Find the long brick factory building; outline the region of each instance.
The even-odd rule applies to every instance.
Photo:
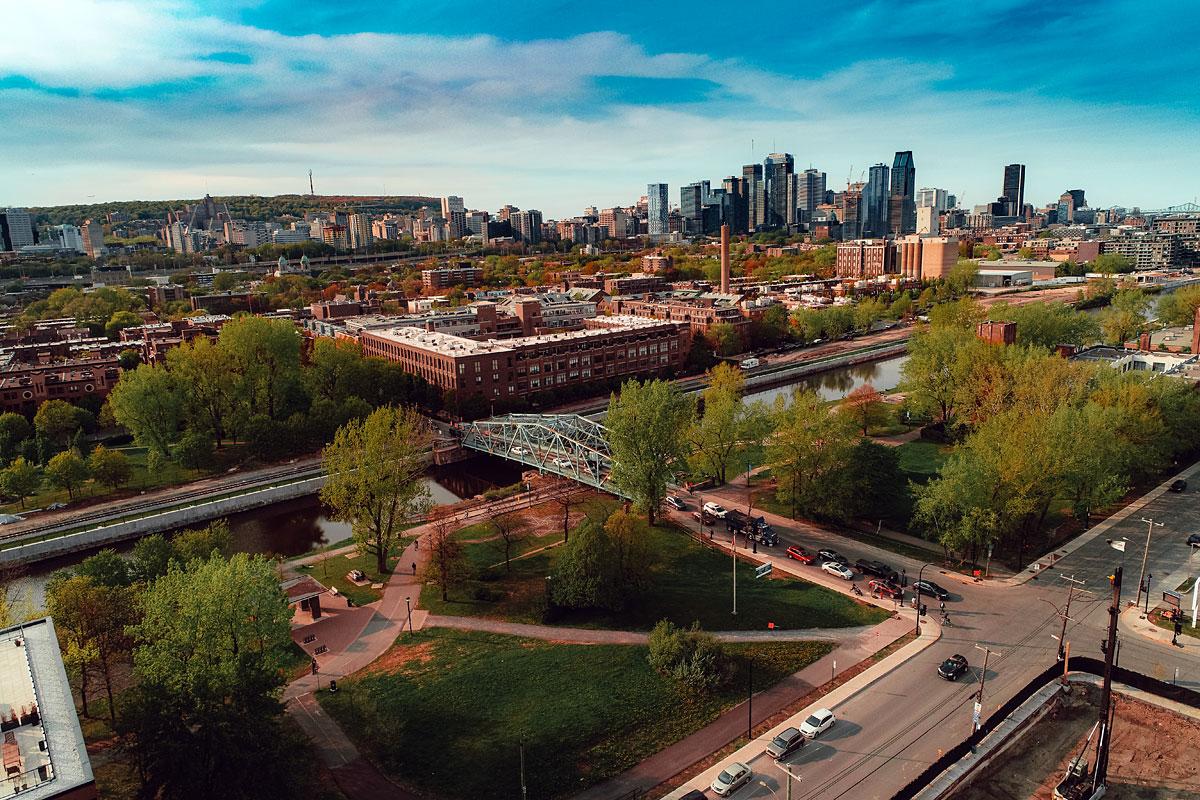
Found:
[[[402,364],[404,369],[445,390],[454,389],[464,396],[475,394],[487,399],[505,399],[606,379],[678,369],[686,359],[690,338],[687,324],[622,315],[583,320],[583,330],[483,341],[412,327],[363,331],[359,339],[365,355],[382,357]]]

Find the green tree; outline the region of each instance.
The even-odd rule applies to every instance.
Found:
[[[11,464],[0,473],[0,490],[6,495],[18,500],[23,509],[25,506],[25,499],[35,494],[42,484],[42,474],[36,465],[29,462],[23,456],[18,456]]]
[[[702,415],[688,430],[688,443],[691,449],[691,462],[698,471],[723,483],[734,452],[740,443],[754,436],[754,421],[763,419],[763,408],[759,406],[746,406],[742,400],[744,377],[740,369],[722,362],[708,372],[710,385],[702,394],[704,410]]]
[[[136,369],[141,363],[141,354],[136,350],[131,348],[122,350],[118,355],[118,363],[120,368],[124,371],[130,371]]]
[[[697,622],[689,629],[679,628],[667,619],[659,620],[648,636],[648,659],[651,667],[661,674],[679,681],[694,690],[707,693],[717,691],[729,683],[733,674],[733,664],[720,641],[712,634],[702,631]]]
[[[1155,316],[1164,324],[1172,326],[1186,326],[1194,323],[1197,309],[1200,308],[1200,285],[1183,286],[1175,290],[1161,295],[1155,309]]]
[[[132,468],[125,454],[115,450],[110,450],[101,445],[96,447],[88,458],[88,467],[93,478],[98,482],[115,490],[129,481],[132,474]]]
[[[124,372],[109,397],[108,401],[115,419],[132,433],[138,443],[152,449],[165,459],[169,457],[169,446],[177,434],[183,415],[183,404],[178,384],[173,376],[165,368],[143,365],[131,372]]]
[[[145,323],[140,315],[130,311],[115,311],[105,325],[105,334],[111,339],[115,341],[120,338],[120,331],[126,328],[139,326]]]
[[[517,512],[510,512],[492,516],[490,524],[503,543],[505,555],[505,566],[506,572],[511,571],[511,553],[512,547],[518,544],[528,536],[528,527],[525,522]]]
[[[903,379],[900,387],[907,393],[907,402],[916,412],[933,416],[938,422],[948,427],[952,424],[962,388],[969,380],[971,373],[971,351],[986,347],[980,340],[953,327],[934,327],[928,330],[917,330],[910,339],[909,356],[902,369]]]
[[[404,522],[428,508],[430,494],[422,479],[431,438],[425,420],[412,409],[385,407],[376,410],[364,420],[353,420],[339,429],[332,442],[324,451],[324,463],[328,478],[320,493],[321,499],[331,510],[334,518],[350,523],[360,552],[374,554],[379,573],[387,572],[387,558]]]
[[[53,485],[67,491],[69,498],[73,501],[76,492],[89,477],[88,465],[76,450],[68,450],[60,453],[51,458],[45,469],[46,479]]]
[[[294,395],[300,384],[300,361],[301,337],[291,320],[245,316],[234,319],[222,328],[219,337],[219,348],[226,352],[231,360],[231,373],[238,377],[235,390],[237,396],[246,400],[251,408],[263,413],[272,420],[284,419],[291,413],[285,400]]]
[[[233,554],[234,547],[232,533],[226,520],[221,519],[201,528],[184,530],[171,540],[172,557],[185,567],[197,560],[203,561],[216,556],[227,558]]]
[[[1128,257],[1114,253],[1098,255],[1091,263],[1092,271],[1104,274],[1123,274],[1132,272],[1134,267],[1133,263]]]
[[[77,431],[86,426],[91,417],[87,411],[64,401],[55,399],[44,401],[39,407],[34,418],[34,426],[37,432],[57,446],[65,447]]]
[[[136,581],[149,584],[166,573],[175,554],[172,544],[163,534],[154,534],[138,539],[133,548],[131,562],[131,574]]]
[[[994,320],[1013,321],[1016,325],[1016,339],[1018,344],[1029,345],[1050,350],[1061,344],[1070,345],[1084,345],[1094,343],[1100,337],[1100,328],[1093,316],[1074,309],[1062,303],[1035,302],[1017,306],[999,303],[989,308],[989,317]]]
[[[277,698],[285,678],[286,654],[291,647],[290,612],[270,562],[238,553],[227,561],[218,557],[194,563],[185,570],[174,565],[143,593],[143,619],[128,629],[136,640],[133,662],[135,682],[126,716],[146,796],[174,800],[188,798],[270,798],[294,795],[297,763],[281,725],[282,707]]]
[[[89,679],[97,676],[106,692],[109,721],[115,729],[117,723],[117,706],[114,691],[116,672],[129,659],[132,643],[126,629],[137,622],[137,603],[131,587],[98,584],[86,576],[78,575],[47,584],[46,603],[63,646],[65,661],[73,666],[79,680],[80,693],[86,717]]]
[[[250,411],[249,398],[239,394],[234,368],[234,360],[224,346],[219,346],[204,337],[200,337],[171,350],[167,353],[167,366],[178,387],[186,418],[211,433],[217,447],[222,447],[232,425],[236,420],[248,418]]]
[[[13,412],[6,412],[0,415],[0,463],[8,464],[16,457],[24,445],[25,441],[32,436],[33,430],[24,416]]]
[[[589,519],[583,522],[568,543],[564,545],[555,566],[551,582],[551,596],[556,606],[565,608],[622,611],[635,601],[648,584],[649,554],[634,520],[622,512],[617,512],[603,525]]]
[[[1139,336],[1146,326],[1146,314],[1152,301],[1139,289],[1125,289],[1117,292],[1110,305],[1100,314],[1100,326],[1107,342],[1118,346]]]
[[[827,511],[824,484],[846,467],[857,439],[852,422],[842,415],[831,414],[814,392],[797,390],[789,401],[782,397],[777,400],[774,412],[774,433],[766,442],[766,459],[777,481],[779,501],[789,505],[793,519],[800,512],[821,514]]]
[[[740,331],[730,323],[720,322],[710,326],[707,332],[707,338],[719,356],[729,356],[743,351],[745,345]]]
[[[623,384],[620,393],[611,396],[605,423],[609,433],[609,442],[613,463],[610,480],[646,513],[649,524],[653,526],[656,511],[663,500],[674,472],[687,458],[687,433],[694,411],[694,401],[670,382],[655,380],[643,383],[630,379]]]

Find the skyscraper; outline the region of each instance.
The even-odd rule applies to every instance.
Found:
[[[543,218],[541,212],[537,210],[530,209],[522,211],[517,211],[511,215],[511,219],[513,231],[522,241],[533,244],[541,241],[541,229]]]
[[[463,199],[457,196],[447,196],[442,198],[441,202],[442,208],[442,216],[448,220],[451,219],[451,212],[456,211],[465,212],[465,207]]]
[[[916,199],[916,207],[931,207],[939,212],[946,211],[955,206],[955,201],[953,195],[949,195],[947,190],[938,188],[922,188],[917,192]]]
[[[1025,164],[1011,164],[1004,167],[1003,188],[1001,196],[1005,198],[1006,216],[1021,216],[1024,210]]]
[[[359,212],[348,215],[347,222],[347,231],[349,246],[355,250],[366,249],[372,242],[371,220],[367,214]]]
[[[799,176],[797,192],[797,207],[800,217],[797,222],[807,222],[811,220],[817,206],[825,202],[826,184],[826,174],[810,167]]]
[[[102,224],[97,220],[89,219],[84,222],[80,232],[86,255],[90,258],[96,259],[106,254]]]
[[[893,234],[907,234],[915,232],[916,227],[915,210],[915,167],[912,151],[896,151],[891,173],[891,188],[889,202],[890,229]]]
[[[886,164],[880,163],[870,167],[868,180],[863,190],[862,207],[863,218],[862,235],[866,238],[883,238],[890,232],[889,211],[889,169]]]
[[[681,187],[680,204],[680,213],[683,220],[685,234],[699,234],[703,232],[703,209],[706,192],[703,182],[695,182]]]
[[[773,228],[784,227],[794,221],[794,210],[788,211],[789,177],[794,171],[794,159],[790,153],[771,153],[764,161],[764,173],[766,185],[766,225]]]
[[[747,199],[747,223],[749,231],[765,226],[765,217],[766,207],[763,176],[763,164],[754,163],[743,166],[743,178],[744,189]]]
[[[652,183],[647,186],[647,218],[648,232],[650,236],[665,236],[669,233],[668,222],[669,207],[668,202],[668,185],[664,183]]]
[[[745,189],[745,181],[735,176],[731,176],[724,179],[723,186],[731,211],[730,217],[727,221],[733,234],[746,234],[749,230],[749,207],[748,198]]]
[[[37,241],[30,214],[24,208],[7,208],[4,212],[7,230],[7,245],[5,249],[18,250],[23,247],[34,245]]]
[[[842,240],[845,241],[862,238],[862,230],[863,182],[849,184],[845,192],[840,193],[838,211],[842,226]]]

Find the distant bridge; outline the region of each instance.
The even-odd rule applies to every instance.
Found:
[[[510,414],[460,425],[461,446],[528,465],[541,471],[566,477],[588,486],[619,496],[626,496],[610,482],[612,462],[607,429],[592,420],[576,415]]]
[[[1162,209],[1146,210],[1140,211],[1141,214],[1150,215],[1163,215],[1181,213],[1196,213],[1200,212],[1200,205],[1193,202],[1189,202],[1178,205],[1172,206]]]

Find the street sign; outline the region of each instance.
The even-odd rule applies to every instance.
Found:
[[[770,563],[766,563],[756,567],[755,578],[762,578],[772,573],[773,565]]]
[[[976,729],[980,728],[982,706],[979,702],[975,702],[973,710],[973,724]]]
[[[1163,601],[1168,605],[1172,606],[1177,609],[1180,608],[1182,596],[1180,593],[1174,591],[1164,590],[1163,593]]]

